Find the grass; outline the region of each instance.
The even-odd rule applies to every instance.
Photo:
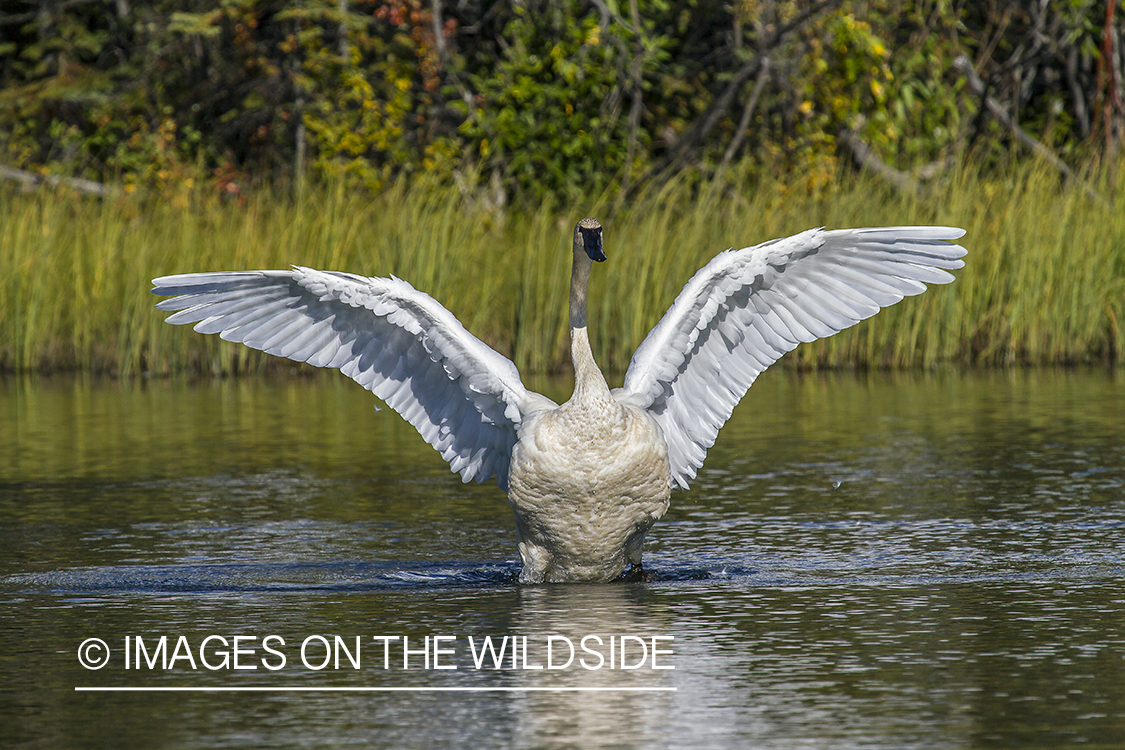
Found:
[[[567,365],[566,309],[570,236],[574,221],[589,214],[603,219],[609,263],[599,267],[592,280],[590,322],[595,351],[605,369],[623,373],[633,351],[691,275],[717,251],[817,227],[939,223],[965,227],[968,261],[954,285],[932,289],[830,339],[800,347],[785,360],[797,366],[925,367],[943,361],[991,364],[1114,361],[1125,347],[1125,199],[1104,206],[1065,186],[1045,167],[1028,163],[1001,177],[984,178],[969,169],[920,195],[899,194],[867,178],[847,178],[814,188],[780,183],[697,185],[683,179],[670,181],[615,212],[604,196],[565,210],[552,205],[502,209],[451,187],[403,184],[375,197],[336,185],[310,190],[300,202],[261,192],[242,205],[196,195],[172,202],[133,197],[96,201],[65,194],[0,192],[0,370],[76,369],[117,373],[244,372],[279,366],[272,358],[164,323],[148,290],[154,276],[187,271],[281,268],[296,264],[376,275],[395,274],[442,301],[472,332],[515,360],[523,372],[564,369]]]

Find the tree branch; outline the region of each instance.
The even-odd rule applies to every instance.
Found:
[[[737,70],[720,96],[715,100],[701,124],[697,124],[684,135],[671,158],[666,161],[664,167],[665,171],[673,171],[679,167],[693,148],[705,139],[728,111],[739,89],[762,65],[767,58],[781,43],[788,35],[801,28],[819,14],[840,4],[841,0],[823,0],[811,5],[804,11],[779,28],[761,46],[758,52]]]
[[[922,184],[912,176],[893,167],[884,162],[851,130],[845,129],[838,134],[838,142],[849,148],[861,168],[868,170],[905,192],[916,192],[920,190]]]
[[[721,173],[729,163],[740,147],[751,118],[756,107],[768,75],[770,67],[770,61],[768,57],[762,60],[752,93],[744,109],[734,135],[719,165],[718,172]]]
[[[1081,185],[1087,194],[1094,199],[1105,202],[1103,197],[1094,189],[1079,179],[1070,167],[1060,159],[1046,146],[1018,126],[999,102],[987,94],[985,83],[974,70],[972,64],[966,56],[960,55],[953,62],[953,67],[961,72],[966,77],[970,90],[976,95],[981,97],[987,111],[1000,125],[1008,130],[1020,142],[1047,161],[1065,176]]]
[[[0,179],[20,182],[26,192],[45,184],[54,187],[62,185],[81,192],[101,196],[115,195],[118,191],[116,187],[81,178],[77,178],[47,175],[42,175],[22,170],[0,165]]]

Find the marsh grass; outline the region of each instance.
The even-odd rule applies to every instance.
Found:
[[[441,301],[474,333],[512,358],[527,373],[567,367],[566,308],[571,230],[576,220],[590,214],[603,219],[609,261],[593,275],[590,318],[595,349],[602,366],[621,375],[633,351],[693,273],[717,252],[814,227],[937,223],[966,227],[969,256],[955,283],[906,301],[831,339],[801,346],[785,360],[791,365],[904,367],[945,362],[1008,364],[1115,360],[1125,346],[1125,200],[1104,206],[1065,186],[1046,168],[1027,164],[998,179],[966,170],[920,195],[903,195],[867,178],[847,178],[813,188],[774,181],[702,185],[682,177],[657,187],[615,212],[605,195],[565,210],[547,202],[534,207],[498,208],[473,193],[431,183],[400,184],[375,197],[335,185],[309,190],[300,202],[263,191],[241,204],[196,195],[174,202],[128,197],[100,202],[59,193],[0,194],[0,368],[11,370],[81,369],[131,375],[181,372],[229,373],[292,365],[164,322],[149,291],[152,277],[190,271],[284,268],[292,264],[402,278]]]

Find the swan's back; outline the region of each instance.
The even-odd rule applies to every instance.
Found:
[[[672,484],[667,449],[656,421],[644,411],[618,402],[607,393],[605,399],[570,401],[555,410],[541,412],[522,423],[512,456],[508,498],[516,516],[519,547],[524,563],[521,582],[588,580],[601,581],[614,579],[630,568],[640,568],[644,534],[668,508]]]

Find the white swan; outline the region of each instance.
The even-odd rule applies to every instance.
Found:
[[[799,343],[832,335],[931,285],[951,282],[966,250],[952,242],[965,231],[946,227],[894,227],[828,231],[817,229],[747,248],[722,252],[695,274],[633,356],[622,387],[611,391],[592,357],[586,326],[586,294],[592,262],[604,260],[601,224],[585,218],[574,229],[569,323],[576,390],[563,406],[525,388],[514,364],[472,335],[437,301],[401,280],[322,271],[296,266],[289,270],[184,274],[154,279],[153,293],[176,296],[156,304],[174,324],[196,323],[195,330],[315,366],[337,368],[376,395],[411,423],[465,481],[496,479],[515,513],[523,582],[610,580],[640,566],[644,534],[667,509],[672,486],[686,489],[726,420],[759,373]]]

